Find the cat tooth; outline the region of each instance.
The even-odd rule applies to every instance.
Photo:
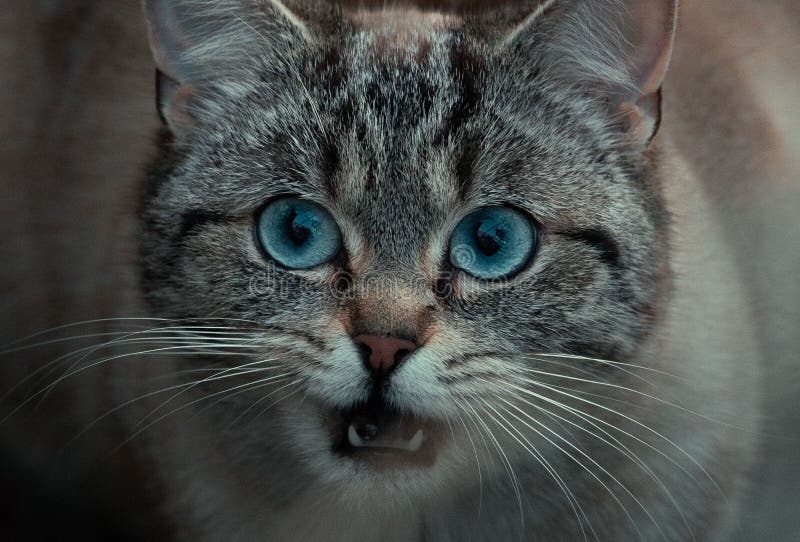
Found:
[[[348,430],[348,440],[350,444],[355,447],[364,447],[365,443],[358,434],[354,425],[350,424]]]
[[[419,429],[414,435],[407,443],[407,449],[412,452],[415,452],[419,450],[422,444],[424,436],[422,429]]]

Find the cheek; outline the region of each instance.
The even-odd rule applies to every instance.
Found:
[[[540,257],[532,268],[517,280],[501,285],[495,285],[468,299],[455,308],[463,333],[477,341],[480,349],[505,353],[526,352],[538,350],[556,351],[567,348],[570,343],[589,341],[608,342],[598,331],[606,333],[612,322],[623,323],[628,320],[620,320],[619,281],[607,266],[599,264],[593,252],[577,247],[565,247],[557,251],[550,247],[542,250]]]
[[[462,378],[475,359],[487,351],[482,345],[474,340],[474,335],[457,331],[453,327],[440,322],[436,327],[436,331],[418,351],[392,375],[391,385],[387,390],[387,399],[398,408],[412,411],[423,417],[440,418],[453,418],[458,411],[457,403],[461,400],[459,393],[468,389],[461,385],[467,380]]]
[[[450,395],[446,385],[441,380],[446,375],[441,368],[442,360],[442,354],[434,348],[422,347],[392,376],[392,385],[388,388],[386,399],[397,408],[413,412],[423,417],[439,418],[444,417],[453,410],[453,399]]]
[[[535,288],[532,281],[485,290],[471,300],[462,300],[452,308],[454,313],[448,324],[462,336],[467,338],[466,342],[454,343],[458,351],[487,353],[510,354],[527,350],[534,344],[539,344],[551,328],[545,316],[549,304]],[[555,307],[560,307],[554,296],[551,296]]]
[[[351,339],[346,335],[342,329],[330,332],[339,335],[336,339],[330,339],[326,341],[330,348],[330,352],[319,360],[319,369],[314,371],[310,376],[308,382],[308,393],[330,406],[343,409],[348,408],[355,403],[368,401],[370,391],[370,379],[360,360],[360,354]]]

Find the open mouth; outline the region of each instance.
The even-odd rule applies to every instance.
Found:
[[[419,419],[412,414],[401,412],[390,408],[379,399],[374,399],[369,402],[347,410],[332,410],[330,427],[333,440],[333,450],[337,455],[350,458],[374,468],[381,469],[387,468],[430,467],[435,463],[439,437],[441,432],[436,424]]]

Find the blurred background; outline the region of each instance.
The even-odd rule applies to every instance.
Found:
[[[0,14],[0,350],[8,350],[0,358],[0,540],[160,540],[176,534],[156,507],[158,488],[131,450],[107,455],[125,436],[111,419],[78,440],[70,442],[103,407],[111,402],[103,368],[81,375],[79,383],[58,387],[42,403],[7,416],[25,397],[26,387],[11,389],[28,376],[36,363],[63,355],[65,346],[55,344],[30,351],[13,351],[14,342],[29,334],[68,323],[117,316],[144,315],[135,295],[135,212],[142,171],[154,151],[153,138],[159,125],[153,97],[154,71],[137,0],[3,0]],[[734,217],[729,238],[739,249],[740,262],[753,288],[748,293],[763,325],[760,337],[767,362],[764,393],[766,403],[764,453],[758,468],[758,488],[742,521],[740,540],[800,540],[800,371],[798,367],[800,344],[800,179],[788,177],[778,182],[732,190],[726,186],[709,187],[721,213]],[[684,24],[702,24],[729,41],[732,54],[746,50],[761,55],[762,76],[784,80],[784,93],[764,106],[791,108],[777,115],[787,124],[800,119],[800,33],[773,43],[748,41],[747,32],[726,19],[730,13],[748,11],[747,23],[760,29],[786,17],[800,30],[800,3],[794,1],[684,0]],[[715,4],[720,19],[698,21],[690,17],[694,4]],[[690,59],[693,52],[683,49],[679,38],[676,59]],[[99,322],[83,333],[101,333],[110,325]],[[781,58],[794,57],[794,63],[777,62],[771,51],[782,51]],[[800,171],[800,159],[792,155],[793,171]],[[441,5],[464,5],[456,0]],[[792,126],[800,139],[800,125]],[[730,114],[747,116],[747,110]]]
[[[159,123],[153,109],[153,74],[139,3],[133,0],[5,0],[0,8],[0,217],[0,272],[1,304],[0,349],[26,335],[67,323],[116,316],[128,308],[135,281],[131,265],[134,260],[134,214],[142,169],[152,152],[151,140]],[[36,408],[24,408],[0,425],[0,485],[3,495],[0,510],[0,538],[7,540],[163,540],[160,523],[134,459],[123,454],[106,459],[100,450],[109,445],[103,438],[115,429],[105,425],[84,440],[65,446],[110,398],[105,371],[89,371],[72,385],[60,387]],[[3,355],[0,359],[0,396],[42,364],[81,344],[59,345]],[[2,400],[1,419],[24,400],[25,389]],[[103,333],[104,325],[81,327],[80,333]]]

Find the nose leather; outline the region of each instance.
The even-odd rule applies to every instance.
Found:
[[[372,370],[378,372],[389,372],[407,356],[410,352],[414,351],[417,347],[415,343],[409,340],[388,336],[364,335],[360,335],[353,338],[354,343],[368,349],[367,361]]]

